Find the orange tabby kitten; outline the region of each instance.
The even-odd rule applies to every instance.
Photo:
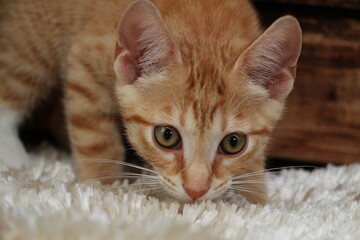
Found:
[[[53,88],[63,88],[65,93],[64,103],[70,140],[78,174],[81,179],[94,178],[100,173],[114,174],[122,171],[121,164],[111,164],[90,159],[123,160],[124,154],[117,117],[120,112],[130,143],[139,155],[151,164],[164,188],[169,194],[182,201],[204,200],[219,197],[234,184],[249,201],[262,204],[266,203],[266,189],[263,175],[260,171],[264,170],[264,151],[272,131],[283,110],[285,99],[293,87],[296,66],[301,48],[301,32],[298,22],[291,16],[281,17],[264,32],[260,29],[258,18],[250,3],[244,0],[155,0],[151,1],[110,0],[106,1],[84,0],[51,1],[47,0],[16,0],[0,2],[0,158],[15,167],[27,161],[28,156],[17,135],[17,128],[26,116],[40,101],[45,100]]]

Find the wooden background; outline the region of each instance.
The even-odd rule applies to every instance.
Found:
[[[279,123],[268,151],[268,156],[272,158],[292,160],[313,163],[326,163],[330,162],[336,164],[350,163],[360,161],[360,0],[262,0],[254,0],[254,4],[260,13],[264,26],[268,26],[277,18],[286,14],[291,14],[298,18],[303,30],[303,49],[299,62],[295,87],[288,99],[286,112],[283,119]]]

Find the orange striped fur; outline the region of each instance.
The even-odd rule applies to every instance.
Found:
[[[249,2],[245,0],[182,0],[155,0],[151,1],[111,0],[104,1],[86,0],[69,0],[59,1],[37,0],[31,1],[15,0],[0,2],[0,111],[24,114],[29,112],[55,88],[63,87],[65,94],[64,100],[69,134],[77,172],[80,179],[95,178],[101,174],[122,171],[121,165],[95,162],[90,159],[103,159],[123,161],[125,150],[121,143],[119,116],[122,117],[131,146],[158,171],[165,190],[176,198],[183,201],[203,200],[220,196],[229,189],[234,176],[264,170],[264,152],[270,135],[282,113],[285,98],[290,91],[294,80],[296,63],[300,52],[301,40],[300,28],[293,18],[285,17],[263,34],[257,15]],[[166,124],[175,127],[181,135],[181,146],[176,149],[165,149],[157,145],[153,135],[154,126]],[[232,132],[241,132],[247,135],[247,141],[244,151],[234,155],[227,155],[219,152],[219,144],[223,137]],[[241,193],[250,201],[262,204],[266,202],[266,188],[264,182],[264,174],[246,178],[259,183],[247,185]],[[19,124],[24,117],[19,114]]]

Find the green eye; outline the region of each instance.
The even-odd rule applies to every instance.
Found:
[[[220,144],[220,147],[223,153],[224,152],[226,154],[234,154],[238,153],[243,150],[246,144],[246,135],[241,133],[231,133],[224,137]]]
[[[156,126],[154,130],[154,136],[157,143],[161,146],[169,149],[174,148],[178,146],[181,140],[181,138],[179,132],[173,127],[172,126],[160,125],[161,126]]]

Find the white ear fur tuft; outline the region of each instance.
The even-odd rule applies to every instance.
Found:
[[[117,44],[116,58],[114,68],[116,75],[124,82],[128,84],[134,83],[139,76],[152,74],[162,72],[170,64],[173,59],[178,60],[179,56],[176,45],[166,28],[164,24],[161,16],[158,10],[154,4],[148,1],[140,0],[141,1],[136,1],[129,6],[120,21],[118,29],[119,38]]]
[[[302,35],[300,26],[297,20],[293,17],[289,16],[285,16],[277,20],[248,48],[242,53],[235,65],[236,70],[244,70],[252,82],[265,88],[268,92],[270,97],[274,99],[281,100],[285,99],[292,89],[296,73],[296,66],[301,50]]]

